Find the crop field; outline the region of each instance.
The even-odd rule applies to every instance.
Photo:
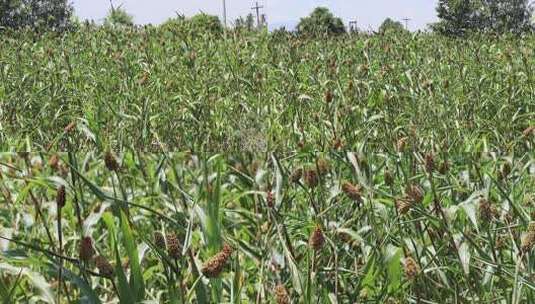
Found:
[[[197,32],[191,29],[146,27],[120,30],[88,27],[60,38],[50,34],[17,33],[0,37],[0,56],[1,144],[4,151],[14,146],[23,151],[68,149],[64,128],[76,133],[74,147],[104,150],[110,147],[119,150],[132,147],[152,151],[190,150],[209,151],[286,151],[300,149],[316,150],[343,149],[348,150],[393,151],[401,140],[417,149],[437,149],[467,152],[502,151],[507,153],[532,149],[535,101],[533,38],[479,37],[468,40],[456,40],[430,34],[407,34],[380,36],[344,36],[340,38],[310,39],[264,33],[228,33],[226,38]]]
[[[0,298],[3,303],[389,303],[535,303],[535,70],[534,37],[476,36],[461,40],[425,33],[343,35],[335,38],[305,38],[286,33],[231,31],[218,35],[200,32],[186,26],[116,28],[87,26],[63,35],[22,31],[0,35]]]
[[[279,157],[272,155],[211,155],[135,153],[114,154],[76,153],[47,154],[5,153],[0,156],[2,183],[0,281],[2,297],[25,303],[34,301],[104,303],[110,302],[133,303],[144,299],[157,303],[252,303],[347,303],[358,302],[405,303],[411,301],[425,303],[499,302],[529,303],[535,300],[534,265],[531,253],[535,238],[532,216],[535,210],[535,158],[533,153],[514,157],[501,157],[493,153],[449,155],[335,153],[294,153]]]

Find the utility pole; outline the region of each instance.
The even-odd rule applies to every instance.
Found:
[[[257,22],[257,26],[259,29],[260,25],[260,9],[264,8],[264,6],[259,6],[258,2],[256,2],[256,6],[251,8],[251,9],[256,11]]]
[[[409,18],[405,18],[401,20],[404,20],[405,24],[405,27],[407,31],[408,29],[408,22],[412,20]]]
[[[349,21],[349,28],[350,32],[356,31],[358,29],[357,22],[356,20],[353,20]]]
[[[227,24],[227,15],[226,4],[226,0],[223,0],[223,13],[224,25],[226,28]]]

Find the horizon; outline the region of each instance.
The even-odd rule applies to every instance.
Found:
[[[402,3],[389,0],[377,0],[372,3],[357,1],[351,2],[340,0],[312,0],[286,3],[281,0],[264,0],[257,3],[264,8],[261,13],[266,13],[268,26],[270,30],[282,27],[289,29],[294,29],[300,19],[310,14],[315,7],[326,7],[336,16],[342,19],[346,26],[352,21],[357,21],[358,28],[365,31],[377,29],[387,17],[405,24],[402,18],[409,18],[408,27],[411,31],[420,30],[425,30],[429,24],[437,21],[435,8],[437,0],[407,0]],[[154,0],[150,3],[143,1],[127,0],[113,2],[114,6],[123,8],[126,12],[133,16],[135,24],[159,24],[180,14],[190,17],[199,13],[204,13],[218,16],[223,23],[223,17],[222,0],[187,1]],[[84,20],[93,20],[101,23],[110,9],[110,0],[98,0],[90,1],[74,0],[75,15]],[[243,0],[226,0],[227,12],[227,25],[231,26],[238,17],[244,17],[253,12],[252,8],[257,1]]]

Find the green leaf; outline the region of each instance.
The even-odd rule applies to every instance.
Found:
[[[89,304],[98,304],[102,303],[93,289],[79,276],[73,273],[69,270],[61,266],[62,272],[64,277],[79,288],[81,293],[80,303]],[[57,273],[60,268],[54,261],[53,263],[49,265],[52,270]]]
[[[145,296],[145,288],[139,258],[137,247],[129,225],[128,220],[124,212],[121,212],[121,227],[123,238],[129,260],[129,263],[131,268],[130,285],[135,296],[137,301],[142,301]]]
[[[128,283],[126,276],[122,267],[122,263],[119,252],[116,241],[115,244],[115,252],[116,260],[115,271],[118,281],[118,288],[120,303],[123,304],[127,304],[136,303],[134,295],[130,289],[130,285]]]
[[[401,262],[401,258],[402,252],[400,248],[396,248],[395,254],[391,257],[388,263],[387,269],[388,277],[388,293],[394,293],[399,290],[401,283],[402,271]]]

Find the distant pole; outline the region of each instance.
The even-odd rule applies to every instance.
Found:
[[[226,4],[226,0],[223,0],[223,16],[225,28],[227,25],[227,15]]]
[[[358,29],[358,25],[356,20],[353,20],[349,22],[349,30],[352,32],[357,30]]]
[[[251,8],[251,9],[256,11],[257,22],[257,26],[259,29],[260,25],[260,9],[264,8],[263,6],[259,6],[258,2],[256,2],[256,6]]]
[[[408,29],[408,22],[412,20],[409,18],[405,18],[401,20],[404,20],[405,24],[405,27],[407,31]]]

